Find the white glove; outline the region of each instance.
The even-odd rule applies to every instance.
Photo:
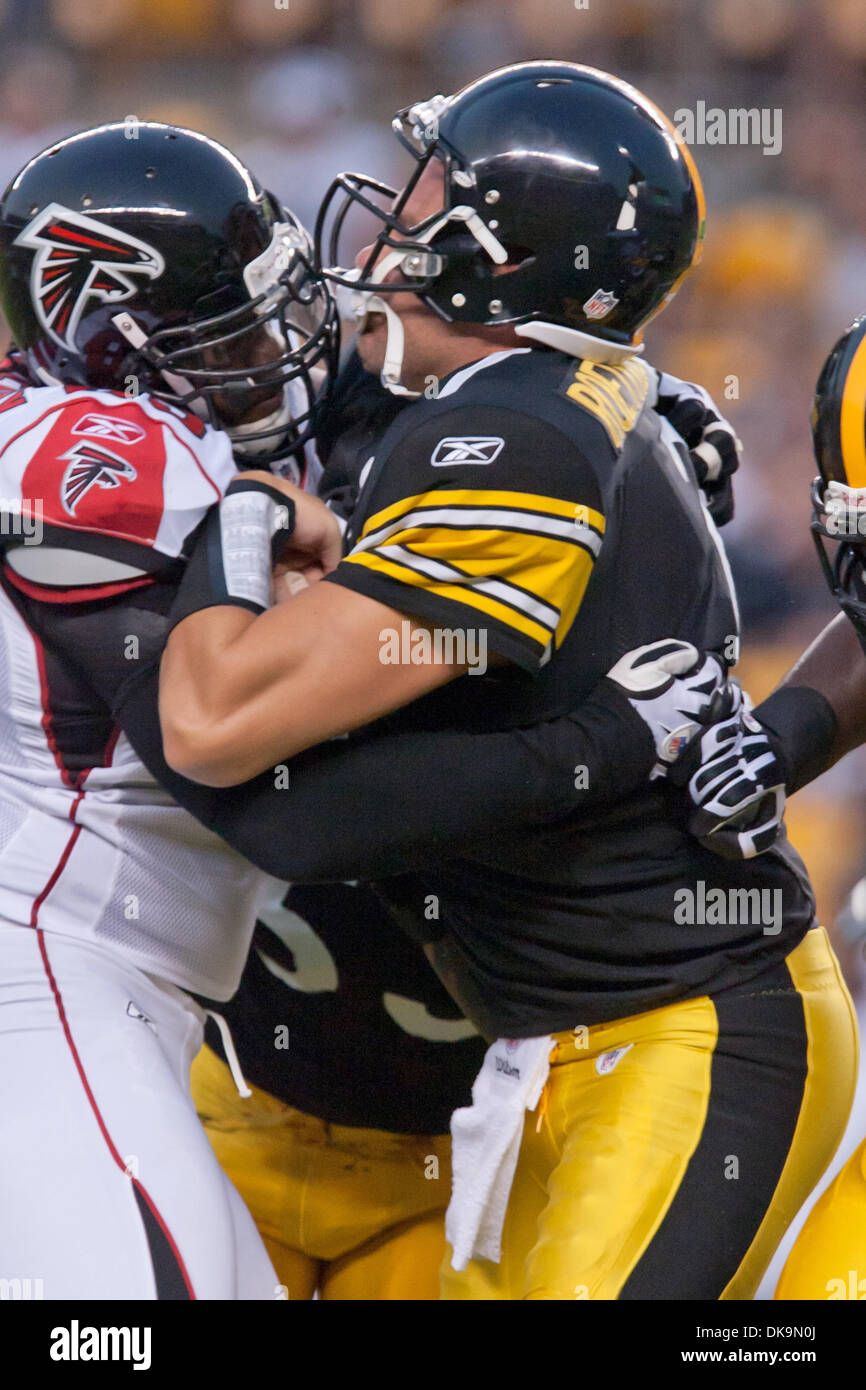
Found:
[[[785,774],[767,730],[752,716],[750,696],[741,692],[740,704],[715,723],[709,725],[670,774],[673,784],[687,788],[689,803],[689,830],[704,846],[726,859],[749,859],[765,851],[776,841],[783,825],[785,798]]]
[[[627,652],[608,672],[608,677],[625,692],[631,706],[647,726],[653,738],[658,761],[650,777],[664,776],[668,768],[703,728],[708,719],[728,714],[738,698],[739,687],[728,679],[722,660],[713,654],[702,654],[692,644],[676,639],[664,639]]]

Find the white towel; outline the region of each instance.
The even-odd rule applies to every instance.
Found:
[[[472,1090],[472,1105],[455,1111],[451,1119],[453,1187],[446,1218],[446,1237],[452,1248],[452,1267],[460,1272],[473,1257],[500,1261],[503,1225],[522,1138],[525,1112],[536,1109],[548,1076],[553,1039],[547,1036],[527,1039],[501,1039],[490,1045]]]

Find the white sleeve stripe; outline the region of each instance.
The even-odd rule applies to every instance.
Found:
[[[441,526],[457,529],[517,530],[530,533],[545,535],[584,547],[596,557],[601,547],[601,536],[586,523],[534,512],[497,508],[478,508],[455,506],[438,507],[418,508],[400,517],[362,538],[354,548],[361,550],[374,548],[391,535],[417,526],[423,528]]]
[[[418,553],[409,547],[391,545],[378,548],[376,553],[401,561],[420,572],[442,581],[470,584],[474,587],[490,587],[498,585],[503,592],[520,595],[522,603],[526,605],[528,612],[531,605],[541,614],[557,623],[560,610],[552,605],[547,604],[525,587],[499,577],[476,576],[455,564]]]
[[[394,545],[381,547],[376,552],[387,559],[403,565],[436,581],[464,585],[501,601],[527,615],[551,631],[555,630],[560,618],[560,610],[534,597],[530,594],[505,580],[468,574],[440,561],[416,554],[405,547]]]

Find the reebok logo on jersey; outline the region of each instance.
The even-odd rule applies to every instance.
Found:
[[[56,203],[51,203],[34,217],[17,237],[14,244],[32,248],[34,252],[31,274],[31,296],[39,320],[53,341],[76,353],[75,333],[88,300],[94,297],[106,303],[118,303],[132,297],[138,288],[135,277],[158,278],[165,269],[164,259],[156,249],[138,238]]]
[[[610,1073],[618,1064],[624,1055],[632,1048],[634,1044],[630,1044],[617,1048],[615,1048],[599,1056],[596,1060],[596,1070],[599,1075],[604,1075]]]
[[[95,412],[86,414],[71,429],[72,435],[84,435],[112,440],[127,444],[134,444],[146,439],[146,431],[133,421]]]
[[[480,436],[467,436],[463,437],[446,437],[439,441],[431,456],[430,462],[434,466],[448,466],[454,464],[490,464],[498,457],[504,447],[505,441],[502,437]]]
[[[125,460],[102,446],[83,440],[59,457],[69,461],[61,483],[61,502],[66,513],[74,516],[79,502],[94,485],[103,488],[117,488],[122,482],[135,480],[137,476],[136,470]]]

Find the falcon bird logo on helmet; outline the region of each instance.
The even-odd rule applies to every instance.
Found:
[[[104,489],[119,487],[122,481],[135,481],[137,474],[135,468],[125,460],[111,451],[88,441],[82,441],[60,456],[61,460],[70,460],[63,476],[61,487],[61,502],[67,514],[74,515],[79,502],[94,485]]]
[[[15,244],[35,250],[31,272],[31,291],[34,309],[40,321],[54,341],[76,352],[75,333],[88,299],[92,296],[106,303],[122,302],[135,294],[138,287],[133,277],[139,275],[152,279],[164,273],[165,261],[156,249],[139,239],[56,203],[51,203],[32,220],[16,239]]]
[[[819,374],[811,417],[814,451],[820,474],[812,484],[812,534],[827,583],[840,606],[852,622],[866,652],[866,489],[866,314],[855,321],[835,345]],[[835,553],[831,553],[827,542],[835,543]]]
[[[690,151],[665,115],[634,87],[604,72],[568,62],[533,61],[508,66],[478,79],[451,97],[437,96],[399,111],[392,124],[396,136],[415,158],[417,166],[400,193],[363,174],[340,173],[325,196],[316,223],[317,256],[327,278],[356,292],[356,313],[384,312],[390,332],[382,380],[395,394],[411,394],[399,379],[403,352],[401,322],[388,297],[411,291],[447,322],[513,326],[515,334],[575,356],[609,364],[640,351],[645,324],[670,300],[687,271],[700,259],[706,210],[700,178]],[[340,236],[352,205],[377,218],[379,230],[361,270],[341,270]],[[442,205],[422,221],[408,226],[402,215],[424,172],[434,159],[442,168]]]

